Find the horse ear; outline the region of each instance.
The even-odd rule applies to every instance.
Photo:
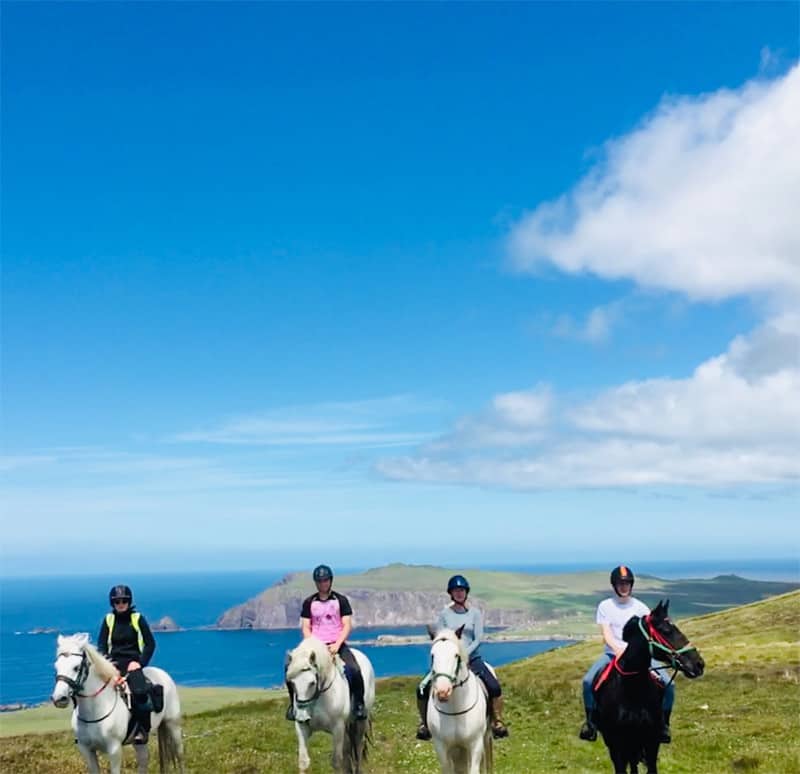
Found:
[[[657,605],[652,612],[655,615],[662,617],[666,615],[666,608],[663,600],[660,600]]]
[[[436,635],[436,631],[435,631],[434,627],[429,624],[428,624],[426,628],[429,636],[431,640],[435,639]]]
[[[456,636],[460,639],[462,636],[463,631],[465,627],[466,626],[462,624],[455,632]]]
[[[664,603],[664,614],[667,615],[668,615],[669,605],[669,599],[666,599]]]
[[[311,664],[316,664],[316,655],[315,651],[311,651],[309,656],[309,660]]]
[[[89,643],[90,637],[88,633],[80,633],[76,635],[76,640],[78,647],[85,647]]]

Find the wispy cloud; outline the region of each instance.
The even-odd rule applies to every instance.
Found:
[[[589,272],[608,279],[630,278],[642,286],[676,291],[694,299],[721,299],[743,294],[765,293],[776,299],[797,299],[800,294],[800,230],[797,217],[800,182],[800,65],[775,80],[756,80],[737,90],[723,90],[699,97],[667,98],[633,133],[607,143],[603,160],[571,191],[555,201],[542,203],[512,229],[509,244],[511,260],[519,270],[531,270],[548,263],[567,273]]]
[[[343,402],[329,402],[299,406],[290,406],[259,414],[232,418],[213,426],[177,433],[167,438],[168,442],[263,446],[359,446],[375,448],[418,444],[431,437],[431,433],[404,429],[410,417],[431,412],[441,407],[440,403],[426,402],[402,395],[361,401]]]
[[[607,341],[610,337],[613,326],[619,321],[622,315],[622,305],[619,301],[611,304],[598,306],[591,309],[583,320],[577,320],[572,316],[565,314],[559,315],[552,327],[551,332],[556,336],[596,343]]]

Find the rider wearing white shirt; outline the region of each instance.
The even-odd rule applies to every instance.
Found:
[[[593,685],[598,674],[616,657],[621,656],[628,644],[621,638],[625,624],[635,616],[643,617],[649,614],[650,610],[644,603],[632,596],[632,590],[635,579],[633,571],[625,565],[619,565],[612,570],[610,579],[615,595],[604,600],[597,606],[596,621],[600,627],[605,646],[603,655],[594,662],[584,676],[582,684],[583,698],[586,715],[586,720],[580,730],[579,737],[584,740],[593,741],[598,737],[594,716],[595,705]],[[674,699],[674,684],[668,680],[663,669],[655,673],[665,687],[663,703],[664,711],[664,727],[661,734],[661,743],[667,743],[671,741],[669,722]]]

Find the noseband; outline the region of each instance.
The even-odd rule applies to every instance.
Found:
[[[314,673],[315,681],[315,689],[313,695],[307,699],[300,699],[295,692],[295,703],[299,709],[304,709],[312,706],[316,703],[320,696],[333,686],[334,678],[325,686],[322,687],[318,669],[309,665],[298,671],[298,675],[303,672],[309,671]],[[295,678],[288,679],[294,685]]]
[[[432,669],[431,672],[431,680],[434,681],[438,677],[442,677],[448,680],[454,689],[463,685],[469,679],[469,669],[464,679],[457,683],[459,673],[463,663],[460,653],[456,653],[455,671],[453,675],[445,672],[437,672]],[[437,642],[446,642],[449,640],[442,639]]]

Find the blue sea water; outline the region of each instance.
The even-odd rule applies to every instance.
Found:
[[[186,631],[157,634],[157,650],[153,663],[169,671],[179,684],[197,686],[275,687],[281,683],[285,651],[298,644],[298,630],[256,631],[220,631],[196,628],[211,625],[224,610],[257,594],[283,576],[283,571],[214,574],[193,573],[127,576],[125,580],[134,588],[137,605],[151,623],[168,614]],[[4,578],[0,582],[0,704],[22,703],[31,704],[46,701],[52,688],[56,634],[29,634],[36,627],[52,628],[65,634],[88,630],[94,639],[107,608],[107,590],[119,579],[105,576]],[[706,577],[730,573],[763,580],[800,580],[797,560],[779,562],[685,563],[639,568],[639,572],[665,577]],[[363,648],[373,662],[378,676],[421,674],[427,668],[428,645],[381,647],[366,644]],[[487,643],[481,646],[486,659],[498,666],[564,644],[559,641]],[[350,641],[373,639],[380,633],[419,634],[422,628],[356,629]],[[582,566],[544,566],[512,568],[534,572],[568,572],[590,568]]]

